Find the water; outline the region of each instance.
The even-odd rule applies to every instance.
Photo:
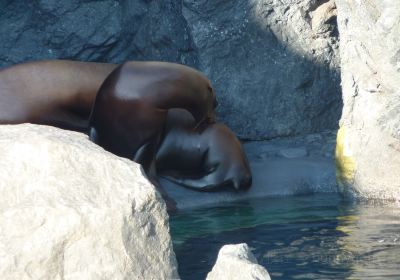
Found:
[[[400,206],[375,203],[356,203],[342,200],[336,195],[321,195],[274,198],[233,203],[222,207],[183,211],[171,217],[171,230],[175,251],[179,265],[179,273],[183,280],[205,279],[215,262],[219,250],[224,244],[247,243],[252,249],[259,263],[267,268],[273,280],[286,279],[400,279]]]

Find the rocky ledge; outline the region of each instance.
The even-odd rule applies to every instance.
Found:
[[[336,142],[336,132],[330,131],[319,133],[302,136],[281,138],[266,141],[250,141],[244,144],[244,147],[248,156],[253,176],[253,183],[251,188],[247,191],[238,192],[229,190],[216,192],[198,192],[183,188],[165,180],[161,180],[168,194],[177,202],[178,209],[183,209],[247,199],[277,196],[319,193],[328,193],[337,192],[337,186],[335,174],[335,169],[334,154]]]

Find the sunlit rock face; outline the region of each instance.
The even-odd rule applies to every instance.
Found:
[[[249,139],[260,139],[294,135],[336,129],[342,105],[340,89],[338,47],[336,24],[336,9],[333,1],[317,0],[241,0],[235,1],[215,0],[211,1],[197,0],[177,1],[173,0],[153,1],[131,0],[119,1],[115,0],[93,1],[74,0],[58,1],[50,0],[28,1],[0,1],[0,66],[29,60],[63,58],[120,63],[126,60],[160,60],[183,63],[200,69],[211,79],[219,99],[218,118],[225,122],[241,137]]]
[[[231,245],[225,245],[220,249],[216,263],[210,273],[208,273],[206,280],[218,280],[222,279],[239,280],[271,280],[271,279],[266,269],[260,265],[258,263],[255,257],[246,243],[241,244]]]
[[[400,53],[400,2],[385,0],[356,1],[350,0],[336,0],[340,36],[341,40],[340,49],[344,108],[340,124],[336,154],[337,176],[340,188],[343,193],[358,197],[400,200]]]
[[[151,184],[143,176],[139,166],[131,161],[114,156],[89,141],[85,135],[44,126],[26,125],[0,127],[0,279],[178,279],[176,262],[169,233],[168,219],[164,202]]]

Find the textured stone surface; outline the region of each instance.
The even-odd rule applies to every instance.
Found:
[[[214,84],[221,105],[218,110],[220,118],[225,122],[241,137],[256,139],[307,133],[335,128],[340,117],[341,101],[338,68],[339,61],[335,27],[335,17],[321,16],[320,25],[325,24],[331,26],[324,32],[315,32],[310,26],[314,13],[324,1],[306,0],[252,0],[232,1],[218,0],[210,1],[184,0],[183,13],[188,22],[198,54],[199,66],[211,79]]]
[[[379,198],[400,200],[400,53],[400,2],[387,0],[371,0],[365,1],[337,0],[338,18],[341,43],[340,47],[341,59],[343,96],[344,106],[338,136],[338,144],[336,153],[337,161],[337,174],[340,188],[342,192],[355,196],[367,198]]]
[[[223,279],[236,280],[269,280],[271,279],[266,269],[260,265],[258,263],[255,257],[250,250],[246,243],[234,245],[226,245],[221,248],[219,252],[217,261],[212,270],[207,276],[206,280],[218,280]]]
[[[128,60],[167,60],[191,65],[195,64],[195,58],[189,32],[186,22],[181,13],[181,5],[179,1],[169,0],[158,1],[128,0],[105,0],[101,1],[73,0],[60,1],[50,0],[29,1],[15,0],[9,1],[0,1],[0,39],[2,43],[0,47],[0,65],[6,65],[23,61],[50,58],[62,58],[119,63]]]
[[[163,60],[183,63],[198,68],[209,76],[216,89],[220,103],[219,118],[230,126],[241,138],[258,139],[289,135],[302,134],[336,128],[340,116],[341,104],[338,69],[338,44],[336,35],[335,8],[334,3],[323,0],[240,0],[236,1],[214,0],[155,1],[133,0],[110,0],[96,1],[70,0],[62,1],[46,0],[34,1],[0,1],[0,66],[33,59],[62,58],[120,63],[125,60]]]
[[[0,126],[0,279],[178,279],[176,262],[169,233],[168,218],[164,203],[154,187],[144,178],[138,165],[128,160],[119,158],[109,153],[87,140],[87,136],[50,127],[29,125]]]

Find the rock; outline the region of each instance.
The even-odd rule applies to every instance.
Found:
[[[229,125],[240,137],[253,140],[319,132],[326,129],[336,129],[342,107],[340,87],[338,47],[338,42],[335,31],[331,35],[317,36],[311,26],[311,13],[317,9],[321,2],[316,0],[251,0],[229,1],[221,0],[211,1],[183,0],[183,14],[187,21],[197,51],[199,68],[207,74],[213,82],[219,101],[218,113],[221,120]],[[323,20],[328,21],[336,18],[326,16]],[[333,27],[337,26],[333,21]]]
[[[255,257],[250,250],[246,243],[234,245],[225,245],[220,249],[216,263],[212,269],[212,270],[207,276],[206,280],[221,280],[219,279],[234,280],[236,279],[241,280],[269,280],[271,279],[266,269],[260,265],[258,263]]]
[[[313,12],[311,26],[316,35],[321,35],[330,31],[336,27],[336,23],[337,12],[335,2],[334,0],[330,0],[320,6]]]
[[[190,65],[196,65],[196,58],[187,24],[181,12],[181,3],[173,0],[155,1],[119,1],[115,0],[93,1],[75,0],[57,1],[51,0],[27,1],[0,1],[0,66],[31,60],[63,58],[89,61],[114,62],[118,63],[128,60],[157,60],[178,62]]]
[[[341,38],[340,53],[341,57],[343,97],[344,105],[337,141],[336,155],[337,175],[340,189],[344,194],[364,198],[371,198],[395,200],[400,200],[400,53],[400,21],[400,2],[387,0],[383,1],[377,0],[364,1],[336,0],[339,28]]]
[[[233,1],[217,0],[213,1],[185,0],[145,1],[141,0],[123,1],[111,0],[95,1],[73,0],[57,1],[51,0],[27,1],[0,1],[0,67],[23,61],[58,58],[119,63],[126,60],[157,60],[177,62],[193,66],[209,76],[216,90],[220,105],[218,111],[220,120],[227,123],[240,137],[253,140],[318,132],[328,129],[336,129],[342,107],[340,87],[338,47],[334,9],[321,5],[321,0],[241,0]]]
[[[111,154],[89,141],[85,135],[44,126],[28,125],[18,125],[0,126],[0,279],[173,279],[178,278],[176,261],[169,232],[168,219],[164,203],[155,189],[143,176],[139,165]]]

